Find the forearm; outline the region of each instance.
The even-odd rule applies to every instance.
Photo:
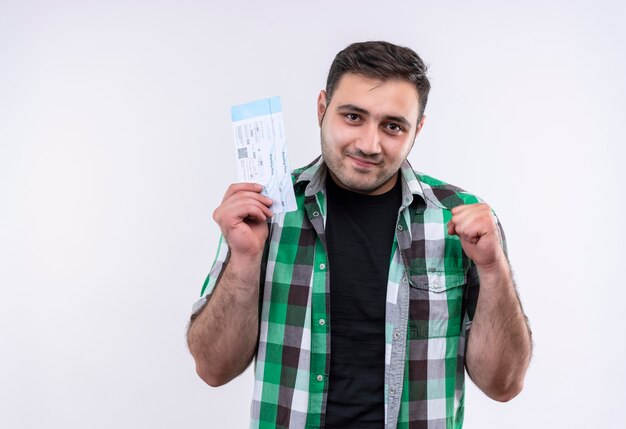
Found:
[[[258,339],[258,325],[260,256],[257,260],[238,261],[230,259],[207,304],[192,322],[188,332],[188,344],[195,361],[198,374],[208,384],[215,387],[226,383],[244,371],[254,356]]]
[[[478,268],[480,283],[479,297],[468,340],[466,364],[470,376],[477,386],[491,398],[502,401],[510,400],[521,391],[525,374],[530,360],[531,350],[531,337],[529,328],[513,283],[511,272],[506,258],[502,258],[496,266],[487,268]]]

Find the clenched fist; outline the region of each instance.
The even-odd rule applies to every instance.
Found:
[[[490,207],[487,204],[481,203],[456,206],[452,211],[452,218],[447,225],[449,234],[459,236],[463,249],[469,258],[479,267],[491,268],[496,266],[506,259],[503,249],[500,242],[500,234]]]
[[[270,208],[272,200],[261,194],[262,186],[254,183],[237,183],[229,186],[220,205],[213,213],[213,218],[219,226],[231,252],[231,257],[255,258],[262,253],[268,234],[268,226],[266,222],[272,215]]]

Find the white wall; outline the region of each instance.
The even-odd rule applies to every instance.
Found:
[[[470,384],[467,391],[466,428],[618,427],[621,420],[625,371],[624,307],[626,296],[621,268],[624,214],[624,102],[626,98],[625,7],[620,1],[499,2],[351,1],[282,2],[102,1],[0,1],[0,428],[105,428],[246,427],[251,386],[250,371],[220,390],[207,387],[197,378],[185,342],[185,323],[214,255],[218,230],[210,216],[235,174],[229,106],[274,94],[282,97],[292,167],[304,164],[319,152],[314,102],[334,54],[354,40],[384,39],[415,48],[431,67],[432,90],[425,127],[410,158],[416,167],[481,195],[495,207],[505,226],[520,291],[533,328],[536,349],[524,392],[510,404],[493,403]]]

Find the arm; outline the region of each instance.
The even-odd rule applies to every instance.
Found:
[[[208,384],[215,387],[226,383],[244,371],[254,356],[258,339],[258,316],[260,269],[262,254],[268,235],[268,227],[266,221],[272,214],[269,208],[273,201],[260,194],[262,186],[254,184],[232,184],[227,191],[221,204],[215,211],[213,217],[218,224],[229,247],[230,251],[226,266],[207,304],[191,322],[187,335],[189,348],[195,361],[197,374]]]
[[[500,243],[500,235],[490,208],[485,204],[472,204],[455,207],[452,212],[453,216],[448,226],[449,233],[459,235],[465,253],[475,262],[480,280],[480,290],[477,305],[468,340],[466,360],[466,367],[471,378],[478,387],[491,398],[500,401],[507,401],[513,398],[522,390],[524,378],[531,357],[531,334],[513,283],[511,271],[504,251]]]

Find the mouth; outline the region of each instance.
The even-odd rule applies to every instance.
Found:
[[[360,168],[372,168],[380,164],[380,162],[377,162],[372,160],[364,159],[359,157],[353,156],[348,154],[347,156],[352,160],[353,164]]]

